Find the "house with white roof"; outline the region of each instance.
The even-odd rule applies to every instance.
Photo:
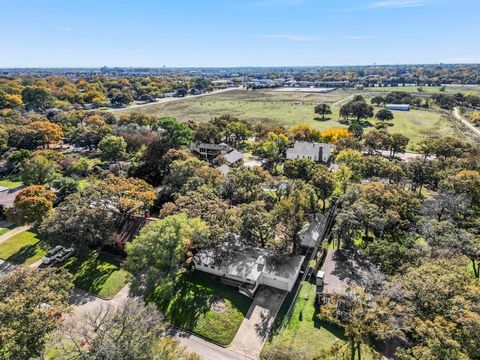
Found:
[[[238,245],[226,244],[222,250],[210,249],[202,250],[194,256],[193,261],[196,271],[201,271],[219,277],[222,282],[237,287],[241,293],[251,297],[260,285],[270,286],[280,290],[291,291],[298,277],[305,257],[301,255],[298,255],[280,258],[270,250]]]
[[[330,144],[311,142],[296,141],[292,147],[286,149],[286,159],[292,160],[299,159],[309,159],[316,162],[321,162],[328,163],[332,154],[333,146]]]

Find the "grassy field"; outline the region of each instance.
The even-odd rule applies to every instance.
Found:
[[[30,265],[41,259],[47,253],[47,248],[41,241],[36,233],[32,231],[25,231],[15,235],[7,240],[0,244],[0,258],[4,260],[18,264]]]
[[[410,86],[382,87],[370,87],[358,92],[382,92],[401,91],[411,93],[419,93],[417,94],[426,93],[456,93],[460,92],[464,93],[469,92],[480,92],[480,86],[476,85],[472,85],[460,86],[446,86],[444,92],[440,91],[441,87],[437,86],[420,86],[423,91],[418,91],[419,86]]]
[[[250,299],[240,294],[233,288],[222,284],[207,275],[195,272],[188,275],[180,275],[175,284],[163,284],[157,287],[148,300],[156,303],[159,309],[165,316],[166,320],[174,325],[202,336],[225,346],[231,343],[247,312],[251,303]]]
[[[323,130],[330,128],[348,127],[348,123],[340,121],[338,114],[340,106],[354,94],[359,93],[365,96],[368,101],[373,95],[368,90],[355,92],[351,90],[339,90],[329,93],[321,93],[281,92],[269,90],[258,90],[254,91],[236,90],[204,97],[164,103],[131,110],[125,110],[124,112],[140,111],[161,116],[172,116],[184,121],[190,120],[201,121],[206,121],[223,114],[230,114],[253,123],[267,123],[285,126],[289,128],[297,124],[308,124]],[[395,118],[389,132],[399,132],[412,139],[407,150],[414,151],[417,144],[426,137],[432,135],[454,135],[458,133],[451,121],[444,115],[438,112],[418,110],[412,110],[408,112],[394,111]],[[323,101],[331,105],[333,114],[325,120],[319,119],[314,112],[314,106]],[[366,124],[366,131],[374,126],[376,120],[370,119]]]
[[[265,344],[261,357],[263,359],[279,359],[289,360],[290,359],[309,360],[326,358],[324,353],[334,348],[344,351],[348,351],[348,344],[345,340],[342,329],[334,325],[320,321],[317,317],[317,311],[314,304],[315,296],[315,285],[305,281],[296,302],[290,322],[287,326]],[[373,359],[373,351],[364,346],[364,350],[363,359]]]
[[[76,287],[94,294],[103,299],[111,299],[125,286],[130,279],[131,274],[121,268],[120,263],[117,259],[106,253],[94,251],[87,254],[69,259],[62,267],[69,271],[73,276],[73,281]]]

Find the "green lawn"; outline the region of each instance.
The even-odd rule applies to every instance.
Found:
[[[439,86],[411,86],[379,87],[368,87],[363,90],[359,90],[359,92],[384,92],[401,91],[411,93],[416,93],[420,94],[425,93],[456,93],[460,92],[464,93],[469,92],[476,92],[480,91],[480,86],[474,85],[467,85],[465,86],[446,86],[444,92],[441,92]],[[418,89],[420,87],[424,90],[420,93]]]
[[[94,251],[87,254],[69,259],[62,267],[69,271],[73,276],[73,281],[76,287],[77,287],[94,294],[103,299],[111,299],[125,286],[130,279],[131,274],[121,268],[120,263],[116,258],[106,253]]]
[[[287,326],[274,336],[265,344],[261,356],[262,359],[268,359],[283,360],[295,359],[302,360],[325,359],[323,352],[326,352],[334,348],[338,348],[348,351],[348,344],[345,340],[342,329],[337,326],[321,321],[317,317],[317,311],[314,304],[315,296],[315,285],[304,281],[295,305],[291,319]],[[364,347],[363,359],[372,359],[372,351],[368,347]]]
[[[0,180],[0,186],[8,188],[16,188],[22,185],[23,183],[20,181],[13,180],[9,179],[4,179]]]
[[[11,225],[3,227],[0,227],[0,236],[5,234],[17,226],[15,224],[11,224]]]
[[[122,111],[118,114],[139,111],[160,116],[173,116],[183,121],[192,120],[203,122],[224,114],[230,114],[253,123],[266,123],[282,125],[288,128],[298,124],[309,124],[321,130],[332,128],[348,127],[348,123],[339,120],[339,108],[343,104],[342,99],[346,99],[353,94],[361,94],[369,101],[375,94],[369,90],[358,90],[348,89],[325,93],[280,92],[271,90],[257,90],[253,91],[237,90],[196,98],[192,97],[186,100],[155,104],[142,108]],[[414,151],[417,144],[427,136],[438,135],[457,135],[457,130],[448,117],[438,112],[419,110],[412,110],[408,112],[394,111],[395,118],[392,122],[393,126],[389,127],[389,132],[399,132],[411,139],[407,150]],[[324,120],[319,118],[314,112],[314,106],[322,102],[330,104],[333,113]],[[375,125],[376,120],[371,119],[365,123],[365,132]],[[396,88],[389,88],[389,90],[396,90]]]
[[[17,264],[29,265],[41,259],[47,253],[47,246],[43,244],[36,233],[32,231],[25,231],[15,235],[7,240],[0,244],[0,258]]]
[[[150,296],[149,301],[154,302],[165,316],[166,320],[174,325],[214,341],[225,346],[231,343],[248,310],[252,300],[238,293],[234,288],[224,285],[207,275],[199,272],[195,272],[189,275],[183,274],[179,275],[175,283],[164,283],[156,288]]]

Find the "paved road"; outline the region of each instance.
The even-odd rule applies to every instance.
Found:
[[[461,115],[458,107],[455,107],[453,112],[455,117],[465,125],[473,131],[476,135],[480,136],[480,130],[468,121]]]
[[[223,347],[216,345],[190,333],[174,327],[169,327],[166,334],[177,340],[191,352],[197,353],[203,360],[251,360],[249,358]]]
[[[127,110],[142,108],[152,106],[161,103],[186,100],[189,99],[193,99],[201,97],[208,96],[216,94],[230,91],[235,90],[242,90],[242,87],[236,87],[232,88],[228,88],[214,91],[207,93],[182,97],[163,98],[157,101],[144,104],[133,105],[123,108],[119,108],[103,110],[109,112],[117,112]]]

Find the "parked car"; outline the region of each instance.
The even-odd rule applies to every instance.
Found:
[[[76,253],[76,250],[73,248],[69,248],[65,249],[64,247],[64,250],[57,254],[56,257],[55,261],[59,263],[63,262],[72,256]]]
[[[50,249],[42,259],[41,263],[44,265],[49,265],[53,264],[56,260],[57,255],[62,251],[66,249],[63,246],[59,245],[58,245],[52,249]]]

